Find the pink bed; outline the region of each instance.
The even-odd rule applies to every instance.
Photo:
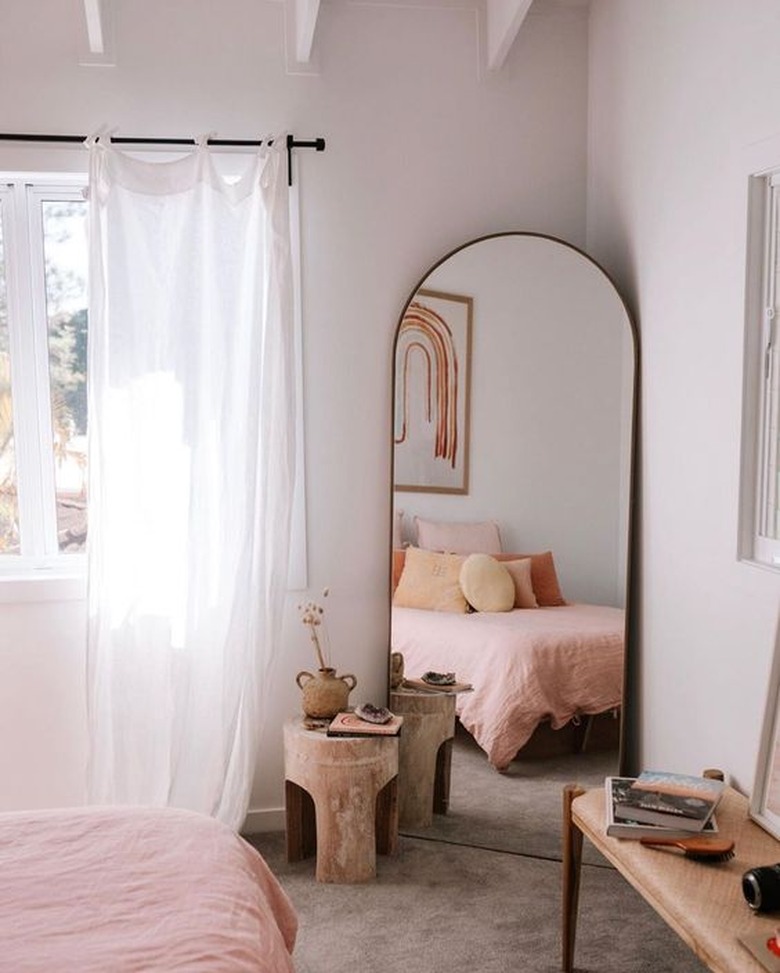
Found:
[[[406,677],[419,678],[425,671],[455,672],[459,682],[472,683],[474,692],[458,693],[456,711],[463,726],[470,732],[496,768],[504,771],[542,720],[549,720],[555,730],[579,714],[598,714],[620,706],[622,697],[624,645],[624,610],[588,604],[571,604],[561,607],[470,614],[392,607],[392,650],[403,653]]]
[[[134,808],[89,808],[0,814],[0,969],[21,973],[125,973],[184,971],[197,973],[291,973],[297,922],[291,903],[259,854],[241,838],[211,818],[182,810]]]

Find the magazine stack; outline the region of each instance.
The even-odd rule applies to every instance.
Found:
[[[714,834],[718,831],[715,810],[725,788],[723,781],[702,777],[655,771],[644,771],[638,778],[620,777],[607,777],[605,781],[606,799],[606,833],[610,836],[635,839],[661,837],[675,839],[689,838],[697,834]]]

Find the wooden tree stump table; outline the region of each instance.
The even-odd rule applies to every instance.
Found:
[[[399,759],[399,826],[410,828],[425,828],[432,824],[434,813],[446,813],[449,801],[452,747],[455,730],[455,693],[429,693],[400,689],[390,693],[390,709],[405,718],[400,738]]]
[[[301,718],[287,721],[284,728],[287,861],[297,861],[316,853],[316,880],[320,882],[347,883],[368,881],[376,876],[376,854],[392,854],[397,850],[398,808],[397,796],[399,737],[329,737],[324,730],[305,729]]]

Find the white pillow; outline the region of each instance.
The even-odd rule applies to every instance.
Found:
[[[501,612],[510,611],[514,608],[516,594],[514,581],[511,574],[503,564],[487,554],[473,554],[466,557],[460,570],[460,586],[468,603],[478,612]]]
[[[449,553],[462,554],[480,553],[489,554],[501,553],[502,549],[498,525],[493,521],[467,523],[445,522],[434,522],[415,517],[417,532],[417,546],[423,549]]]

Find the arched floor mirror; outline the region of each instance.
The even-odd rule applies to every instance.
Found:
[[[544,762],[544,786],[559,790],[578,766],[598,780],[620,771],[625,692],[625,655],[629,626],[628,586],[638,338],[630,313],[607,273],[587,254],[560,239],[529,232],[504,232],[471,240],[447,254],[423,275],[400,312],[394,347],[393,500],[391,651],[402,653],[406,678],[419,679],[427,672],[450,673],[474,689],[457,694],[458,719],[448,814],[436,817],[431,836],[526,852],[533,840],[534,791],[539,759]],[[501,803],[512,825],[490,818],[490,809]],[[463,597],[465,563],[469,598]],[[513,583],[510,605],[506,577]]]

